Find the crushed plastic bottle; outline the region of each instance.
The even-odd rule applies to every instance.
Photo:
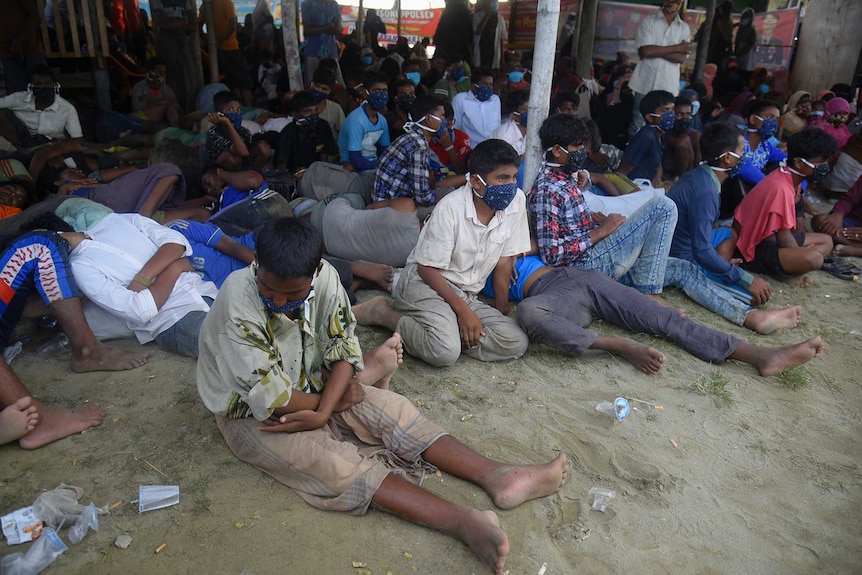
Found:
[[[23,343],[20,341],[18,341],[6,347],[3,352],[3,357],[7,364],[11,364],[14,359],[19,355],[23,347]]]
[[[42,357],[49,357],[61,352],[66,352],[71,350],[71,345],[68,337],[65,333],[61,333],[56,336],[44,344],[43,344],[37,348],[37,354]]]
[[[617,397],[613,402],[607,401],[603,401],[598,403],[595,408],[598,411],[606,415],[613,417],[618,421],[621,421],[628,417],[630,410],[629,402],[624,397]]]

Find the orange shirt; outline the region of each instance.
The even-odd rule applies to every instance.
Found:
[[[222,41],[218,47],[219,50],[228,51],[234,51],[239,49],[239,45],[236,32],[236,13],[234,5],[231,0],[212,0],[212,6],[215,34],[217,38],[225,34],[233,22],[234,26],[234,31],[228,38]],[[204,21],[203,10],[203,6],[201,6],[200,19]]]
[[[4,219],[20,213],[23,211],[19,208],[6,205],[0,205],[0,219]]]

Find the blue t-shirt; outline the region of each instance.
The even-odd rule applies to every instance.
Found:
[[[329,24],[337,17],[341,16],[341,9],[338,3],[333,0],[303,0],[300,6],[302,21],[305,26],[324,26]],[[305,34],[306,39],[305,52],[306,56],[321,58],[339,58],[335,36],[330,34],[317,34],[313,35]]]
[[[343,124],[340,132],[338,143],[342,162],[350,161],[349,152],[360,152],[365,159],[376,162],[378,158],[378,145],[387,148],[391,143],[389,133],[388,124],[383,114],[377,113],[377,124],[372,123],[364,109],[367,104],[363,104],[348,115]]]
[[[762,139],[758,146],[752,151],[748,139],[748,132],[744,131],[745,146],[743,156],[741,160],[742,164],[739,176],[747,183],[754,186],[766,177],[762,170],[767,164],[778,162],[785,160],[787,156],[784,152],[777,148],[773,138],[766,140]]]
[[[173,220],[164,225],[182,234],[189,242],[194,252],[188,258],[196,272],[201,275],[204,280],[213,282],[220,288],[229,275],[236,270],[245,268],[246,264],[217,250],[215,246],[224,235],[223,231],[215,225],[183,220]],[[232,239],[252,250],[255,250],[255,240],[252,232]]]
[[[515,270],[518,276],[515,284],[510,283],[509,294],[509,300],[516,302],[520,302],[524,299],[523,288],[528,278],[537,270],[545,266],[538,255],[529,255],[522,258],[518,258],[515,265]],[[493,273],[487,278],[485,286],[482,290],[482,293],[490,297],[494,297],[493,280]]]
[[[678,211],[678,221],[673,235],[670,256],[691,261],[730,285],[738,284],[744,277],[748,286],[753,278],[739,267],[729,263],[718,254],[713,246],[712,239],[713,226],[718,217],[720,204],[720,183],[710,167],[704,164],[682,175],[677,183],[667,192],[667,197],[676,204]]]
[[[651,126],[645,124],[632,139],[625,151],[623,157],[635,167],[627,175],[630,179],[643,178],[651,181],[656,175],[662,158],[663,148],[659,136]]]

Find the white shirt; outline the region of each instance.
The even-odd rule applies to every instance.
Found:
[[[499,97],[494,93],[488,101],[480,102],[471,90],[456,95],[452,101],[455,117],[455,125],[461,130],[468,134],[474,147],[479,143],[489,138],[491,134],[501,123],[501,105]]]
[[[641,59],[636,66],[629,83],[629,87],[635,92],[642,94],[655,90],[666,90],[675,96],[679,94],[680,65],[659,57]],[[637,29],[637,49],[649,45],[666,47],[689,41],[691,37],[691,31],[688,25],[677,14],[668,26],[664,12],[660,9],[646,16]]]
[[[73,274],[80,291],[96,306],[108,314],[92,310],[90,305],[85,305],[85,315],[96,337],[100,339],[108,339],[133,333],[140,343],[147,343],[192,311],[208,311],[209,307],[202,297],[216,298],[219,289],[211,282],[204,282],[195,272],[185,272],[180,275],[168,299],[159,310],[148,288],[137,293],[127,288],[135,276],[162,245],[170,243],[184,245],[186,257],[192,254],[191,246],[181,234],[138,214],[109,214],[87,232],[92,240],[85,239],[70,253],[70,260]]]
[[[519,155],[524,155],[526,148],[526,135],[521,132],[519,125],[508,116],[490,135],[490,139],[499,139],[507,142],[516,150]]]
[[[55,96],[54,102],[44,110],[36,110],[34,97],[27,90],[11,94],[0,99],[0,109],[7,109],[14,113],[24,124],[32,135],[40,134],[52,139],[64,139],[67,132],[69,138],[79,138],[83,136],[77,112],[72,104],[58,95]]]
[[[422,230],[416,245],[406,263],[415,263],[438,269],[446,280],[468,293],[476,294],[483,288],[486,280],[501,258],[524,253],[531,249],[526,207],[526,196],[519,190],[514,199],[505,210],[497,212],[487,226],[480,221],[475,208],[472,187],[468,184],[442,197]]]

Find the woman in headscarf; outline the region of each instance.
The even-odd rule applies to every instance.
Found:
[[[779,129],[779,136],[782,141],[786,141],[791,136],[806,126],[805,121],[811,111],[811,94],[805,91],[800,90],[793,93],[788,101],[785,114],[781,118]]]

